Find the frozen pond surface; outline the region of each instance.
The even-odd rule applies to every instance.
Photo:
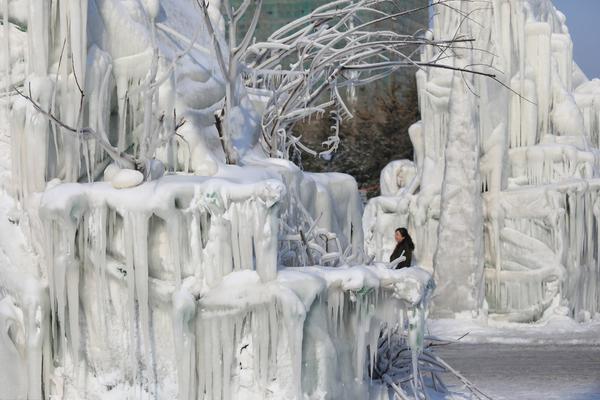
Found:
[[[516,399],[533,400],[592,400],[600,399],[600,346],[580,345],[575,346],[488,344],[453,344],[437,348],[437,353],[447,362],[475,384],[484,392],[497,400],[512,400]],[[449,374],[446,378],[447,383],[455,384]]]

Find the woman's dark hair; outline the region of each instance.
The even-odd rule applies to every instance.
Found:
[[[402,227],[395,229],[395,232],[399,232],[404,238],[403,242],[404,241],[408,241],[407,242],[410,248],[414,250],[414,243],[406,228]]]

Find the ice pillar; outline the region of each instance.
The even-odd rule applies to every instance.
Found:
[[[463,79],[472,80],[472,76],[464,78],[461,74],[454,74],[450,104],[450,121],[446,146],[445,169],[441,195],[441,211],[438,232],[438,246],[434,259],[434,274],[438,287],[434,296],[434,312],[438,315],[449,315],[459,312],[471,311],[476,313],[482,304],[483,270],[483,226],[481,184],[479,169],[479,137],[472,96]]]

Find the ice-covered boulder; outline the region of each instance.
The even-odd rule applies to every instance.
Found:
[[[143,182],[144,178],[143,174],[139,171],[128,169],[121,169],[115,173],[110,180],[112,186],[116,189],[121,189],[134,187],[139,185]]]
[[[107,166],[103,172],[103,180],[106,182],[111,182],[112,180],[117,174],[121,169],[119,166],[114,163],[112,163]]]

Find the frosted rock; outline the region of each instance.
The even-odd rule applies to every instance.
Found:
[[[118,189],[131,188],[139,185],[143,182],[144,178],[142,173],[138,171],[129,169],[121,169],[115,173],[111,180],[111,184],[114,188]]]

